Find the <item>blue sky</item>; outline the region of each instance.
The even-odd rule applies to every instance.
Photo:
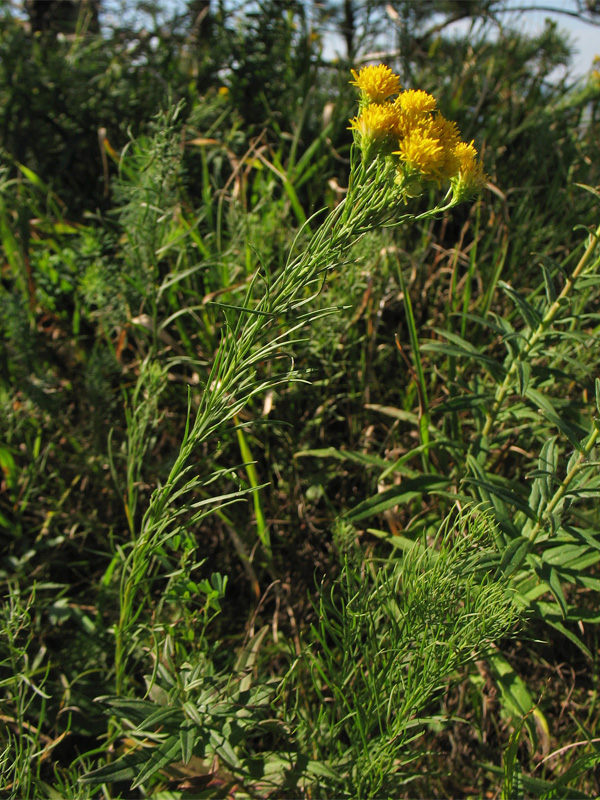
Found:
[[[556,21],[560,30],[566,32],[574,52],[569,71],[570,78],[574,80],[588,73],[595,55],[600,53],[600,25],[593,25],[559,12],[564,9],[573,11],[576,7],[576,0],[509,0],[508,6],[516,11],[505,12],[500,18],[504,25],[533,35],[543,29],[546,18]],[[325,56],[331,58],[345,51],[345,46],[340,34],[330,33],[325,42]],[[398,45],[392,24],[386,41],[382,41],[383,52],[392,50]],[[445,34],[453,30],[464,33],[469,30],[471,21],[464,20],[446,29]],[[523,7],[550,8],[557,9],[553,14],[547,10],[519,12],[515,10]],[[556,78],[563,77],[565,72],[562,68]],[[494,29],[491,25],[489,29],[491,33]],[[421,0],[411,0],[417,3]],[[378,54],[372,54],[375,59]],[[394,5],[393,0],[390,5]]]
[[[557,22],[560,29],[568,32],[571,42],[578,52],[574,55],[571,70],[573,75],[581,76],[589,71],[593,59],[596,54],[600,55],[600,26],[591,25],[564,14],[533,11],[519,14],[519,27],[523,30],[532,33],[543,28],[545,19],[549,17]],[[542,6],[565,10],[573,10],[575,2],[567,0],[511,0],[510,6]],[[506,14],[506,19],[510,19],[510,14]]]
[[[512,21],[515,27],[527,32],[534,33],[542,28],[547,17],[556,20],[560,28],[568,33],[574,47],[577,51],[574,55],[570,71],[573,77],[580,77],[589,71],[594,55],[600,54],[600,26],[591,25],[563,14],[544,11],[530,11],[516,15],[506,14],[502,18],[508,24]],[[575,10],[577,0],[509,0],[509,6],[513,8],[524,7],[550,7],[560,10]],[[105,11],[114,13],[119,8],[131,8],[134,4],[129,0],[102,0]],[[167,12],[181,11],[185,6],[185,0],[162,0],[161,4]],[[343,49],[343,42],[336,36],[332,36],[326,47],[329,56],[333,56],[336,50]],[[360,7],[360,0],[356,0],[356,4]],[[421,0],[412,0],[417,3]]]

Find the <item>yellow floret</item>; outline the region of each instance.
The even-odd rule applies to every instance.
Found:
[[[477,151],[474,146],[473,142],[469,143],[461,142],[456,146],[455,151],[460,163],[460,171],[470,171],[475,163],[477,155]]]
[[[350,130],[356,130],[363,137],[374,139],[381,139],[388,135],[396,132],[398,119],[397,111],[393,103],[373,104],[368,106],[362,110],[359,116],[350,120]]]
[[[460,165],[459,159],[455,153],[455,149],[460,140],[460,134],[456,123],[446,119],[441,115],[437,115],[431,123],[430,134],[439,141],[442,148],[443,153],[439,160],[437,167],[438,175],[439,179],[451,179],[458,173]]]
[[[455,123],[447,120],[439,114],[435,117],[429,117],[422,120],[417,120],[406,126],[403,138],[399,141],[399,149],[395,152],[410,170],[421,172],[424,179],[438,182],[450,179],[458,173],[460,163],[455,151],[459,138],[458,128]]]
[[[436,101],[432,96],[421,90],[408,90],[401,93],[396,99],[394,103],[398,113],[398,134],[400,138],[408,134],[415,125],[423,125],[428,123],[431,119],[436,107]]]
[[[487,176],[483,170],[483,165],[477,161],[477,151],[472,143],[459,142],[454,149],[454,153],[459,163],[457,188],[460,193],[464,195],[468,195],[475,192],[483,187],[487,180]]]
[[[435,98],[422,90],[406,90],[399,95],[395,102],[398,107],[404,112],[409,115],[421,115],[435,111],[437,106]]]
[[[437,171],[438,165],[443,157],[443,149],[438,140],[429,137],[423,129],[415,128],[399,142],[399,151],[395,151],[411,170],[418,171],[427,179],[437,179]]]
[[[428,127],[429,135],[439,140],[444,147],[450,150],[454,149],[460,139],[460,133],[457,124],[453,121],[448,120],[438,113],[431,121]]]
[[[387,66],[382,64],[363,67],[358,74],[355,70],[351,70],[353,76],[355,80],[349,82],[359,88],[369,103],[379,103],[384,101],[393,95],[399,92],[401,87],[398,76]]]

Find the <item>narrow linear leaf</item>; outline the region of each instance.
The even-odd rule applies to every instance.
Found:
[[[360,503],[344,516],[348,521],[357,521],[369,516],[379,514],[401,503],[407,503],[416,498],[420,497],[425,493],[432,493],[446,488],[452,483],[451,479],[436,474],[425,474],[416,478],[405,480],[399,486],[395,486]]]
[[[332,447],[298,451],[295,455],[296,458],[310,456],[324,458],[332,458],[339,461],[352,461],[361,465],[374,466],[384,470],[389,466],[389,462],[384,459],[365,453],[347,450],[342,450]]]
[[[519,537],[511,542],[503,553],[499,567],[500,571],[507,576],[512,575],[522,564],[529,550],[529,540],[524,537]]]
[[[138,773],[142,765],[146,763],[147,757],[146,753],[141,750],[129,753],[99,768],[94,770],[79,778],[80,783],[98,784],[118,782],[121,781],[132,781]]]
[[[488,663],[500,690],[504,707],[512,715],[524,720],[524,723],[528,730],[534,749],[537,748],[539,736],[538,727],[545,737],[548,736],[548,725],[541,711],[537,708],[525,683],[499,651],[495,650],[488,657]]]
[[[560,609],[564,620],[567,618],[568,610],[564,593],[556,569],[547,563],[542,563],[541,568],[536,569],[536,572],[541,579],[546,582]]]
[[[542,620],[561,633],[579,649],[587,658],[592,659],[592,654],[585,644],[581,641],[577,635],[572,631],[562,622],[560,608],[556,605],[541,601],[536,603],[532,603],[531,607]]]
[[[557,292],[554,283],[553,277],[551,272],[549,268],[543,261],[540,265],[542,271],[546,293],[547,298],[549,303],[552,304],[556,300],[557,296]]]
[[[538,328],[542,321],[542,316],[537,309],[532,306],[522,294],[504,281],[499,281],[498,284],[504,291],[515,303],[525,322],[532,331]]]
[[[578,795],[569,789],[568,794],[564,794],[561,790],[567,789],[569,783],[590,770],[594,769],[600,762],[600,753],[593,753],[580,756],[566,771],[556,779],[551,789],[542,795],[540,800],[551,800],[552,798],[563,797],[576,798]]]
[[[152,751],[150,758],[144,763],[131,787],[132,791],[140,786],[157,772],[166,766],[178,760],[181,754],[181,745],[179,736],[173,735]]]
[[[502,794],[502,800],[519,800],[523,797],[522,786],[522,772],[517,757],[523,726],[523,722],[515,728],[509,738],[509,743],[503,755],[504,779]]]

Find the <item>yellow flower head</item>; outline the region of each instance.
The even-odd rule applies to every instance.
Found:
[[[381,154],[390,154],[398,135],[398,112],[393,102],[386,102],[381,104],[373,104],[365,106],[357,117],[350,120],[350,129],[355,132],[355,140],[361,149],[363,161],[367,162]]]
[[[399,95],[394,102],[394,104],[398,112],[398,134],[400,138],[408,134],[411,129],[416,125],[421,125],[426,124],[431,120],[436,107],[436,101],[432,96],[421,90],[406,90]]]
[[[439,114],[431,120],[428,126],[429,135],[439,140],[443,147],[449,150],[453,150],[460,140],[460,133],[457,124],[453,121],[448,120]]]
[[[489,177],[483,172],[483,165],[477,161],[477,151],[472,143],[459,142],[454,149],[454,154],[458,161],[459,165],[457,179],[455,182],[455,192],[461,199],[466,198],[472,195],[483,187]]]
[[[435,98],[422,90],[406,90],[399,95],[395,102],[400,109],[406,114],[410,116],[420,116],[435,111],[437,106]]]
[[[358,74],[355,70],[351,70],[353,76],[355,80],[349,82],[353,85],[357,86],[361,91],[368,103],[379,103],[384,101],[393,95],[399,92],[400,88],[399,77],[387,66],[381,64],[363,67]]]
[[[442,147],[442,154],[437,165],[438,179],[451,179],[458,173],[460,165],[459,160],[455,153],[455,149],[460,139],[460,134],[456,123],[446,119],[439,113],[432,121],[429,127],[429,135],[433,136],[439,142]]]
[[[413,171],[420,172],[425,179],[437,179],[437,167],[443,156],[443,148],[439,141],[427,135],[426,131],[421,128],[416,128],[405,136],[399,144],[399,148],[396,152],[404,163]]]
[[[397,111],[393,103],[388,102],[381,104],[373,104],[363,108],[359,116],[350,120],[350,129],[355,130],[359,133],[362,139],[377,140],[381,140],[387,136],[396,132],[398,118]]]
[[[439,115],[418,121],[406,128],[405,133],[399,144],[399,149],[395,152],[410,170],[421,173],[423,179],[438,182],[452,178],[459,172],[459,160],[455,153],[455,149],[459,139],[459,133],[456,123],[446,120],[443,116]]]

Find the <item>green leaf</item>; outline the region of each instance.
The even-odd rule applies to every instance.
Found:
[[[569,423],[562,419],[554,408],[550,399],[545,395],[530,386],[526,388],[525,396],[534,402],[534,403],[549,421],[555,425],[558,429],[568,440],[573,447],[580,453],[582,449],[581,440],[587,433],[582,429],[577,429]]]
[[[511,286],[502,280],[497,283],[516,304],[525,322],[531,330],[538,328],[542,321],[542,317],[538,311],[527,301],[525,297]]]
[[[307,772],[311,774],[332,779],[333,780],[339,781],[340,777],[327,763],[320,761],[309,761],[306,768]]]
[[[44,183],[40,177],[30,169],[23,165],[18,162],[16,162],[19,169],[23,174],[32,184],[46,193],[50,191],[48,186]]]
[[[254,669],[262,643],[269,630],[269,625],[264,625],[246,645],[241,652],[238,657],[235,667],[235,672],[245,672],[245,675],[240,682],[239,688],[240,692],[246,691],[252,686],[252,670]]]
[[[576,582],[580,578],[593,577],[586,574],[590,567],[598,563],[600,559],[597,551],[585,553],[569,562],[568,565],[556,565],[556,568],[560,575],[564,575],[566,580],[567,577],[570,583]]]
[[[383,540],[394,547],[403,551],[403,552],[407,552],[415,548],[423,547],[418,540],[414,540],[404,536],[390,534],[390,532],[371,528],[367,528],[367,532]]]
[[[538,469],[530,473],[528,477],[534,479],[530,494],[529,505],[539,518],[545,509],[550,498],[553,492],[553,482],[557,480],[556,476],[558,465],[558,449],[556,446],[556,436],[551,436],[543,445],[538,461]]]
[[[107,704],[112,708],[120,719],[126,719],[135,724],[143,723],[156,709],[156,705],[152,702],[140,699],[132,699],[108,696],[97,698],[97,701]]]
[[[441,415],[450,412],[458,412],[467,410],[471,410],[489,405],[493,400],[493,396],[488,393],[480,393],[478,394],[467,394],[451,398],[443,402],[431,409],[433,415]]]
[[[523,720],[528,730],[534,750],[538,747],[538,731],[532,715],[546,737],[548,733],[548,726],[544,716],[534,703],[525,683],[499,651],[493,650],[487,658],[490,669],[500,690],[502,701],[505,708],[511,715]]]
[[[530,544],[529,540],[525,537],[518,537],[510,542],[507,548],[502,554],[499,570],[508,577],[521,567],[529,550]]]
[[[542,261],[540,265],[543,275],[546,294],[549,304],[552,304],[558,296],[551,271],[548,265]]]
[[[553,782],[552,788],[541,796],[539,800],[552,800],[553,798],[564,797],[574,798],[578,796],[570,790],[566,794],[559,790],[567,789],[570,782],[597,766],[600,762],[600,753],[593,753],[580,756],[568,769]]]
[[[0,526],[12,532],[13,527],[14,529],[14,524],[6,517],[4,515],[1,511],[0,514]]]
[[[79,778],[81,783],[99,784],[133,780],[141,767],[146,762],[147,754],[142,748],[129,753],[94,770]]]
[[[179,735],[172,735],[157,747],[152,750],[150,756],[141,767],[136,779],[132,784],[131,789],[136,789],[157,772],[165,767],[179,760],[181,753],[181,744]]]
[[[376,411],[400,420],[408,422],[414,425],[418,425],[418,415],[412,412],[392,406],[386,406],[378,404],[366,404],[364,408]]]
[[[198,708],[194,702],[189,700],[184,702],[182,707],[185,714],[193,723],[198,728],[202,728],[205,724],[205,719],[204,715]]]
[[[158,707],[154,706],[154,710],[144,719],[143,724],[144,728],[148,730],[161,726],[170,722],[177,722],[181,715],[180,709],[171,706],[167,707]]]
[[[180,741],[181,753],[183,762],[187,764],[192,758],[196,736],[195,726],[188,724],[181,728],[179,736]]]
[[[218,756],[224,760],[227,765],[226,766],[240,768],[240,762],[236,754],[228,740],[221,734],[216,731],[210,731],[210,741],[211,747]]]
[[[541,602],[532,603],[531,607],[544,622],[558,631],[570,641],[590,659],[592,659],[592,654],[575,633],[574,633],[561,621],[562,611],[557,605],[539,601]]]
[[[344,518],[350,521],[357,521],[366,517],[379,514],[397,505],[410,502],[426,493],[434,493],[447,487],[452,483],[451,479],[435,474],[424,474],[412,479],[404,480],[399,486],[395,486],[360,503],[346,514]]]
[[[566,566],[584,556],[589,555],[589,547],[587,543],[571,543],[561,544],[557,543],[557,546],[548,547],[544,554],[543,559],[547,564],[552,565]]]
[[[312,449],[299,451],[294,454],[296,458],[310,456],[324,458],[332,458],[341,461],[352,461],[360,464],[364,466],[373,466],[382,469],[388,469],[389,463],[387,460],[365,453],[348,450],[338,449],[331,446],[326,448]]]
[[[576,572],[571,578],[571,583],[579,585],[592,589],[596,592],[600,592],[600,579],[590,576]]]
[[[464,482],[468,484],[473,484],[477,486],[480,499],[485,503],[487,503],[493,508],[496,521],[512,539],[520,534],[513,523],[514,513],[510,513],[504,501],[506,498],[512,506],[516,500],[519,508],[525,503],[508,489],[508,496],[495,483],[490,482],[484,469],[479,463],[478,459],[467,453],[467,465],[474,478],[465,477]],[[535,516],[528,508],[527,516]]]
[[[544,793],[552,791],[555,785],[554,782],[537,778],[532,778],[526,775],[522,775],[522,781],[524,789],[533,797],[541,798],[545,796]],[[558,798],[564,798],[570,800],[590,800],[590,795],[584,792],[578,791],[573,789],[569,789],[568,793],[562,793],[557,795]],[[477,763],[478,766],[501,778],[503,777],[503,768],[487,763]]]
[[[464,482],[475,485],[485,490],[487,497],[482,497],[482,499],[489,499],[496,509],[497,505],[492,498],[497,498],[513,507],[521,511],[530,519],[536,520],[536,516],[526,502],[514,491],[511,488],[502,486],[488,479],[476,478],[466,478]],[[508,515],[504,507],[503,514],[508,520]]]
[[[509,743],[503,755],[504,781],[503,780],[502,800],[523,800],[522,770],[517,759],[517,755],[524,723],[522,721],[512,733],[509,738]]]
[[[541,579],[546,582],[560,609],[564,620],[566,619],[568,611],[566,601],[558,575],[556,569],[546,562],[542,564],[540,568],[536,568],[536,572]]]
[[[456,334],[438,329],[435,329],[439,335],[449,340],[448,342],[428,341],[422,343],[421,348],[422,350],[460,358],[466,358],[480,363],[497,379],[501,379],[505,374],[502,365],[495,359],[478,351],[474,346]]]
[[[522,361],[520,358],[515,361],[517,380],[517,390],[519,395],[525,395],[526,391],[528,387],[532,369],[530,363],[526,361]]]

